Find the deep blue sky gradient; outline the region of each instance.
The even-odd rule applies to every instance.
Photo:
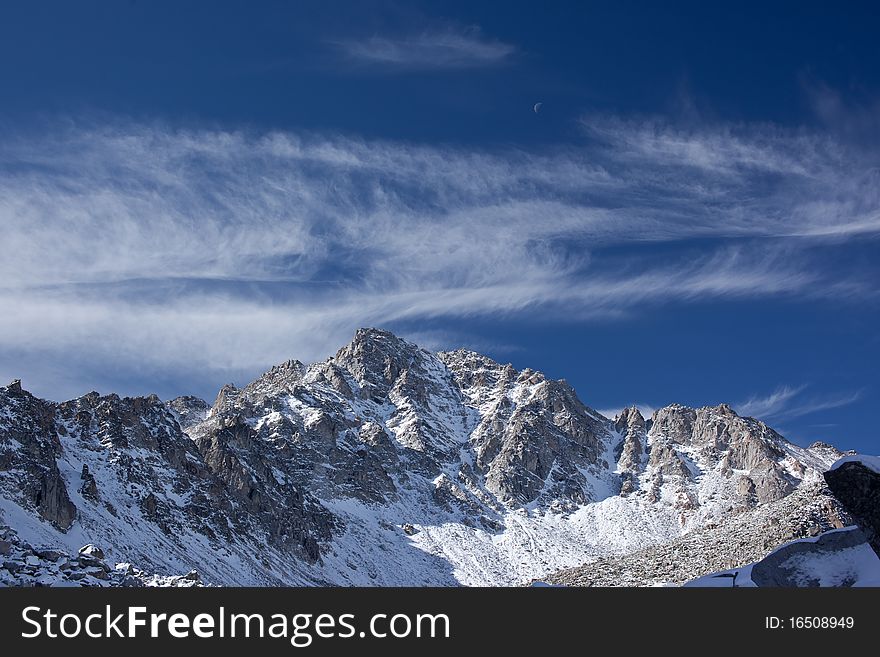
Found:
[[[167,117],[176,121],[342,131],[369,137],[456,141],[469,144],[526,143],[565,140],[573,135],[569,120],[587,111],[686,113],[694,108],[729,119],[802,123],[815,119],[803,89],[805,82],[820,81],[855,97],[873,98],[880,83],[880,53],[875,45],[877,11],[875,3],[746,2],[729,4],[686,2],[503,3],[283,2],[85,2],[8,3],[3,6],[0,45],[4,118],[22,121],[36,113],[103,111],[148,118]],[[514,64],[490,70],[421,72],[397,76],[340,63],[327,41],[357,36],[422,30],[438,24],[479,26],[485,35],[517,47]],[[538,126],[520,111],[537,99],[544,100],[548,120]]]

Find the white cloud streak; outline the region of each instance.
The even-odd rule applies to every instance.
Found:
[[[811,254],[810,246],[880,232],[880,202],[872,170],[826,137],[757,126],[719,127],[684,134],[659,123],[640,124],[593,118],[590,144],[538,154],[514,150],[491,152],[335,137],[176,130],[158,125],[120,124],[98,128],[79,127],[5,139],[0,156],[0,349],[0,374],[41,359],[73,364],[85,359],[131,370],[238,376],[289,357],[320,358],[349,338],[356,326],[538,311],[545,317],[592,318],[628,315],[658,304],[723,298],[835,296],[863,298],[872,287],[822,266]],[[664,242],[677,246],[662,258],[639,245]]]
[[[772,417],[777,415],[785,409],[790,401],[804,390],[806,386],[793,387],[785,385],[779,387],[767,396],[761,397],[754,396],[737,406],[738,412],[742,415],[753,417]]]
[[[802,395],[807,386],[803,385],[795,387],[783,385],[765,397],[754,396],[736,407],[741,415],[755,417],[766,420],[781,421],[791,420],[806,415],[847,406],[860,400],[863,395],[863,391],[840,393],[822,396],[814,396],[806,397]]]
[[[343,52],[349,60],[398,71],[457,69],[495,66],[509,59],[517,51],[513,45],[484,37],[479,29],[474,27],[466,29],[452,29],[436,30],[400,37],[372,36],[368,38],[332,42],[335,46]]]

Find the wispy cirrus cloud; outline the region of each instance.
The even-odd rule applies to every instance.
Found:
[[[737,406],[738,412],[742,415],[777,421],[787,421],[810,414],[847,406],[860,400],[864,393],[860,390],[849,392],[820,395],[802,395],[808,386],[804,385],[794,387],[783,384],[767,396],[754,396]]]
[[[517,52],[514,45],[484,36],[478,27],[463,28],[449,28],[427,31],[396,37],[374,35],[364,38],[335,41],[331,43],[351,61],[398,71],[459,69],[485,67],[498,65],[510,59]]]
[[[771,124],[730,124],[684,127],[653,120],[622,120],[611,117],[584,117],[581,121],[585,133],[605,147],[615,149],[615,159],[635,171],[649,190],[651,182],[666,186],[672,179],[688,205],[700,199],[705,199],[705,210],[718,209],[721,213],[708,229],[716,234],[725,230],[727,235],[761,235],[779,237],[842,237],[880,232],[880,162],[875,155],[855,148],[828,132],[819,133],[778,127]],[[691,215],[688,222],[695,231],[701,224]],[[704,219],[714,218],[711,212],[705,212]],[[848,170],[854,175],[841,175]]]
[[[316,135],[183,130],[126,122],[101,127],[77,126],[36,135],[5,135],[0,164],[0,368],[14,375],[49,360],[86,371],[83,362],[112,363],[115,369],[231,379],[292,356],[306,360],[325,356],[361,325],[392,325],[438,318],[484,317],[540,311],[542,317],[603,318],[636,315],[657,305],[729,298],[875,298],[871,274],[827,265],[827,250],[854,237],[880,233],[873,166],[829,137],[762,126],[715,126],[684,132],[660,123],[592,118],[590,143],[547,151],[484,151]],[[88,384],[71,380],[60,397]]]
[[[762,397],[754,396],[737,406],[739,413],[746,416],[761,417],[772,417],[777,415],[787,408],[791,400],[802,392],[807,386],[790,387],[792,386],[784,385],[779,387],[768,395]]]

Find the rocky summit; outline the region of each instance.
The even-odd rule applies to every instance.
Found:
[[[382,330],[362,329],[331,358],[308,366],[294,359],[278,365],[244,387],[223,386],[212,405],[189,395],[165,402],[154,396],[131,398],[93,393],[61,403],[38,399],[16,382],[0,389],[0,521],[6,526],[0,548],[14,554],[0,583],[202,582],[221,585],[517,585],[575,567],[586,567],[580,583],[679,583],[725,567],[755,561],[785,541],[849,523],[848,517],[828,492],[822,474],[842,453],[825,444],[799,448],[758,420],[740,416],[728,405],[695,409],[673,404],[646,418],[634,407],[608,419],[584,404],[571,385],[530,369],[519,370],[468,350],[432,353]],[[58,567],[44,566],[33,545],[82,571],[81,547],[91,545],[102,551],[101,564],[71,579]],[[729,546],[713,559],[678,558],[687,545],[711,545],[717,540]],[[640,570],[619,570],[637,554]]]

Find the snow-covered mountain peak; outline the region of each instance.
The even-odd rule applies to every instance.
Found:
[[[337,365],[349,372],[362,387],[374,390],[377,395],[386,394],[402,372],[424,367],[424,360],[432,356],[429,352],[422,350],[417,346],[398,337],[388,331],[372,328],[358,329],[352,341],[338,351],[332,360]]]
[[[198,397],[191,395],[182,395],[170,400],[166,402],[166,406],[171,410],[181,427],[185,430],[192,426],[205,420],[210,409],[210,405],[204,400]]]
[[[242,392],[247,398],[255,401],[264,396],[269,396],[291,391],[294,386],[301,382],[306,372],[306,366],[298,360],[292,359],[279,364],[272,367],[244,388]]]
[[[646,426],[646,420],[638,408],[635,405],[622,409],[614,419],[615,426],[618,431],[625,432],[625,430],[645,430]]]

